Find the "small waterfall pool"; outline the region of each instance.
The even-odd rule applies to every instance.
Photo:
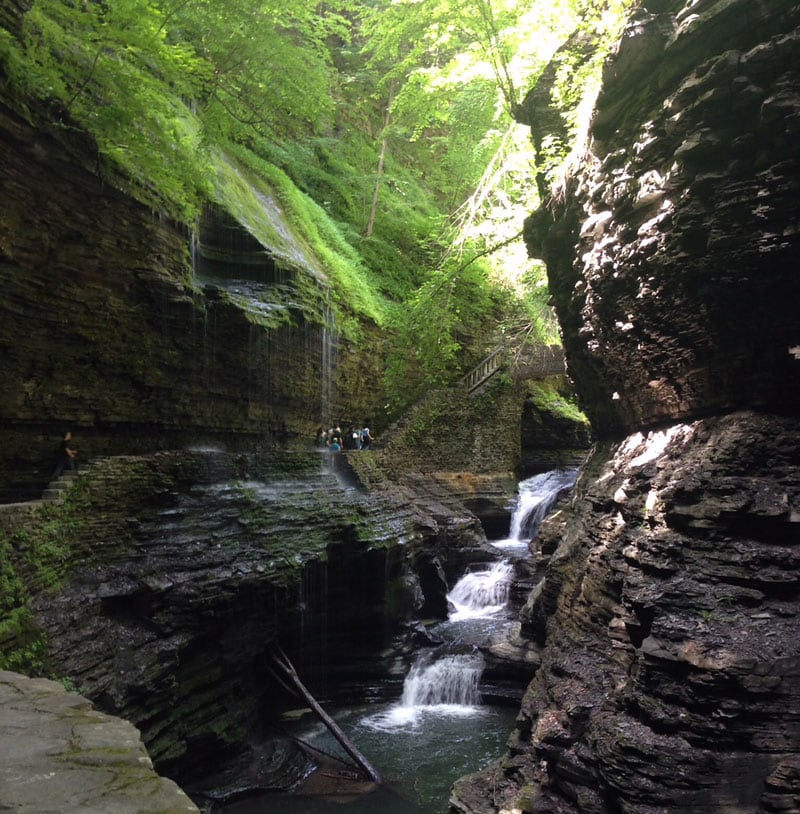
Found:
[[[445,814],[450,787],[455,780],[486,765],[501,754],[518,712],[510,707],[452,706],[431,708],[428,713],[419,712],[404,719],[395,705],[368,705],[335,710],[336,721],[362,752],[378,765],[386,781],[386,786],[369,794],[347,799],[329,799],[304,796],[268,795],[227,804],[224,814],[369,814]],[[342,752],[328,732],[320,723],[303,729],[299,736],[328,753],[337,754]]]
[[[420,652],[405,676],[401,698],[392,703],[381,703],[328,710],[360,750],[382,771],[387,786],[367,795],[337,800],[312,797],[267,795],[226,804],[224,814],[323,814],[334,811],[344,814],[446,814],[450,787],[457,778],[475,771],[501,755],[517,714],[517,708],[481,705],[480,684],[484,663],[480,648],[513,622],[506,607],[514,574],[513,559],[527,555],[527,544],[560,495],[573,486],[578,470],[558,470],[521,482],[513,510],[509,538],[494,542],[499,559],[482,570],[469,571],[454,586],[448,596],[452,609],[449,619],[434,626],[430,631],[445,644]],[[334,738],[321,723],[313,722],[292,727],[292,735],[330,754],[342,754]]]

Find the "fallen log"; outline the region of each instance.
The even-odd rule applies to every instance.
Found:
[[[274,644],[273,661],[293,684],[322,722],[356,764],[364,770],[371,780],[378,784],[383,784],[381,775],[355,746],[331,717],[324,710],[304,685],[288,657],[279,645]]]

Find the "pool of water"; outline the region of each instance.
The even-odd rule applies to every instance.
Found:
[[[343,814],[446,814],[451,784],[461,776],[478,770],[503,754],[506,741],[513,728],[516,712],[513,708],[448,704],[408,707],[398,703],[355,707],[331,712],[339,725],[384,778],[385,788],[349,800],[268,794],[227,804],[224,809],[225,814],[323,814],[334,811]],[[337,756],[344,754],[322,724],[297,725],[291,733],[318,748]]]
[[[386,782],[376,791],[349,798],[267,794],[231,802],[218,810],[228,814],[414,814],[447,814],[451,786],[458,778],[480,770],[504,753],[519,708],[482,706],[478,689],[483,660],[480,654],[490,643],[508,638],[514,619],[507,602],[514,578],[513,561],[529,556],[528,543],[560,495],[573,486],[577,470],[557,470],[522,481],[513,512],[509,539],[494,541],[498,561],[482,570],[465,574],[447,597],[455,608],[449,619],[430,628],[432,639],[442,641],[440,646],[421,651],[406,677],[402,697],[397,702],[326,710]],[[293,722],[286,733],[332,756],[345,757],[338,743],[322,724],[315,722]]]

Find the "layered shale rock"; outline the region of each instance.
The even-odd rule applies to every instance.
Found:
[[[493,796],[486,798],[486,776],[456,786],[457,811],[495,811],[498,805],[534,812],[631,811],[795,811],[800,800],[796,771],[800,746],[800,645],[797,640],[800,582],[800,474],[797,467],[800,439],[795,421],[746,412],[677,425],[598,448],[585,466],[566,521],[544,531],[540,543],[548,568],[522,614],[522,634],[541,646],[542,664],[523,701],[522,715],[505,756],[490,772]]]
[[[285,458],[201,449],[99,459],[77,481],[62,504],[28,508],[24,521],[0,511],[5,579],[27,614],[19,626],[2,628],[17,641],[2,641],[3,652],[38,652],[44,668],[67,677],[97,705],[136,724],[158,769],[184,782],[196,778],[265,736],[282,711],[298,703],[275,678],[270,649],[279,643],[290,655],[304,681],[320,699],[362,697],[365,685],[381,684],[387,692],[398,692],[405,670],[390,645],[416,615],[446,617],[446,589],[473,559],[486,560],[485,539],[476,516],[430,497],[376,487],[369,494],[347,470],[344,457],[332,471],[315,452]]]
[[[288,246],[266,246],[223,213],[210,211],[192,236],[188,227],[157,214],[128,194],[129,185],[101,161],[91,140],[71,127],[57,126],[40,109],[19,113],[31,101],[13,98],[0,76],[0,283],[3,293],[0,343],[4,374],[0,380],[0,416],[5,434],[0,456],[0,499],[7,501],[39,496],[55,464],[55,451],[65,430],[72,429],[83,461],[101,455],[180,447],[202,438],[241,447],[280,445],[310,438],[321,416],[364,415],[376,399],[379,361],[346,352],[337,363],[338,340],[325,305],[330,293],[314,264]],[[338,381],[349,390],[346,406],[338,400]],[[302,287],[306,294],[304,305],[291,293]],[[294,234],[288,224],[277,224],[283,235]],[[280,218],[271,208],[263,218]]]
[[[587,152],[562,189],[526,225],[531,252],[546,259],[564,333],[569,368],[600,441],[585,466],[570,507],[543,531],[536,554],[545,572],[522,613],[521,633],[539,648],[540,667],[523,700],[521,716],[505,756],[489,770],[456,783],[450,805],[458,812],[725,812],[800,812],[800,650],[797,639],[800,587],[800,435],[796,426],[800,401],[800,315],[798,158],[800,6],[793,2],[663,2],[639,7],[605,73]],[[534,128],[542,93],[532,95],[526,117]]]
[[[800,126],[797,67],[800,60],[796,3],[786,0],[757,4],[708,1],[647,3],[628,26],[615,58],[608,64],[592,127],[590,150],[551,203],[529,219],[525,233],[531,252],[548,260],[552,293],[563,329],[568,365],[597,433],[617,435],[662,422],[749,406],[793,411],[800,402],[800,371],[797,300],[798,294],[798,133]],[[536,128],[540,113],[534,96],[526,119]]]

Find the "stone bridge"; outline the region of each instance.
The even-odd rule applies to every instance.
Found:
[[[560,345],[524,345],[520,347],[500,347],[491,353],[460,380],[462,386],[470,393],[474,393],[500,371],[507,371],[516,379],[539,379],[565,372],[565,361],[563,349]]]

